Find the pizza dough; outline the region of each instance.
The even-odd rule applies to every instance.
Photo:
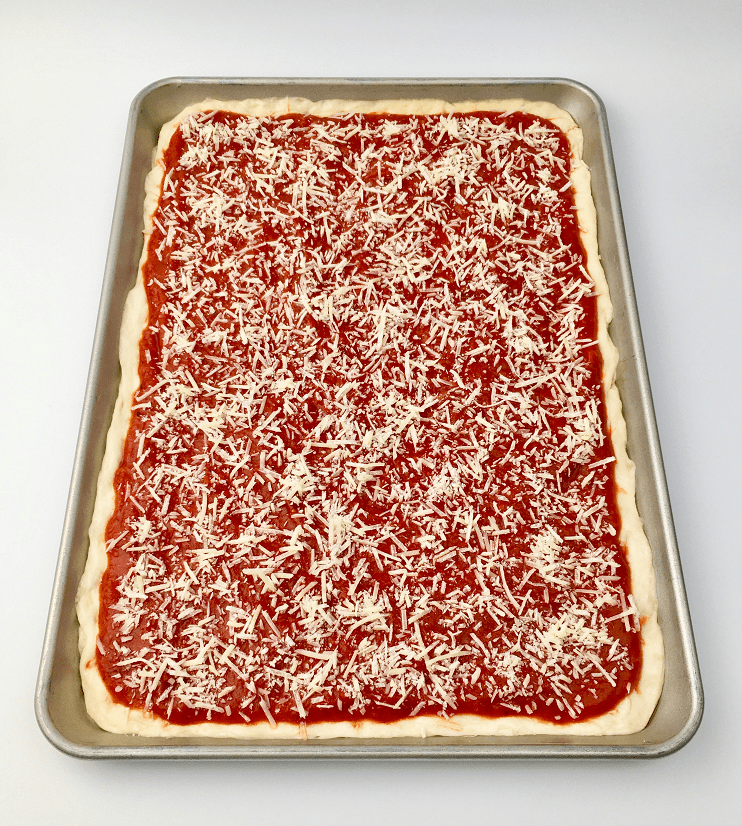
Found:
[[[617,389],[614,380],[618,355],[607,333],[612,312],[608,289],[598,254],[595,208],[591,197],[589,172],[582,160],[582,134],[567,113],[548,103],[535,103],[519,100],[474,102],[454,105],[435,100],[366,102],[334,101],[313,102],[301,99],[275,99],[223,103],[211,100],[189,108],[163,127],[154,167],[147,180],[145,207],[145,240],[156,230],[158,200],[169,184],[165,174],[164,159],[173,136],[185,121],[185,130],[210,128],[207,113],[217,110],[255,117],[288,114],[328,117],[356,113],[384,113],[392,115],[441,114],[472,112],[522,112],[539,116],[557,126],[568,139],[571,153],[571,166],[568,171],[585,255],[585,267],[597,296],[597,340],[603,366],[602,379],[606,417],[613,455],[594,463],[593,474],[602,474],[605,464],[613,464],[617,505],[620,516],[620,541],[625,551],[630,571],[630,592],[611,613],[610,621],[624,624],[628,631],[630,622],[640,629],[642,665],[638,684],[627,687],[627,695],[609,712],[579,721],[574,699],[567,694],[554,695],[564,712],[559,722],[533,716],[527,702],[509,716],[488,717],[481,714],[457,713],[455,705],[443,700],[440,713],[416,712],[408,718],[381,722],[359,719],[357,714],[350,719],[330,719],[319,722],[275,722],[270,710],[270,697],[264,696],[252,703],[250,721],[245,723],[204,721],[183,725],[172,722],[141,707],[130,707],[116,701],[99,672],[96,650],[105,654],[99,627],[101,584],[104,580],[107,563],[106,534],[115,506],[115,476],[121,462],[134,409],[147,405],[142,394],[137,395],[140,387],[140,342],[150,323],[143,273],[148,257],[157,255],[151,244],[145,243],[138,279],[127,300],[122,326],[120,352],[122,375],[119,394],[107,442],[106,451],[99,479],[97,500],[90,530],[90,553],[78,596],[78,614],[80,622],[81,675],[88,713],[102,727],[110,731],[159,736],[204,736],[253,738],[332,737],[423,737],[433,735],[604,734],[626,734],[645,727],[662,689],[664,655],[657,617],[655,589],[650,549],[635,504],[634,466],[626,452],[626,430]],[[123,663],[139,658],[143,664],[138,673],[142,683],[148,680],[150,700],[166,689],[165,679],[174,685],[187,670],[172,657],[163,655],[156,661],[148,658],[157,647],[155,642],[139,651],[128,649],[126,638],[139,621],[130,606],[145,603],[145,592],[153,593],[159,586],[148,578],[149,572],[132,568],[125,575],[120,591],[118,623],[124,640],[117,659]],[[319,646],[310,651],[297,646],[297,654],[312,664],[303,683],[294,675],[284,672],[284,685],[294,685],[292,691],[299,714],[317,693],[316,683],[323,674],[325,679],[338,669],[338,655],[326,652]],[[534,581],[541,576],[546,584],[554,573],[566,570],[559,556],[566,539],[543,529],[535,538],[532,553],[524,559],[533,572],[527,576]],[[272,488],[294,505],[301,502],[307,490],[314,490],[315,482],[302,454],[289,454],[290,473],[276,474],[277,482]],[[477,648],[470,640],[470,649],[452,643],[440,653],[430,645],[426,651],[418,619],[416,628],[421,643],[416,655],[419,668],[431,676],[432,685],[444,686],[443,678],[436,675],[436,656],[439,672],[445,660],[465,663],[469,651]],[[558,650],[574,637],[589,635],[590,621],[566,612],[538,633],[549,638],[544,644]],[[488,570],[488,576],[493,577],[502,603],[494,603],[507,612],[507,598],[524,612],[527,599],[512,597],[515,586],[511,580],[512,591],[508,584],[505,568],[501,565]],[[235,620],[233,626],[240,624],[247,635],[255,634],[259,621],[266,628],[265,635],[272,635],[271,618],[258,611]],[[275,578],[275,571],[255,568],[253,578],[263,595],[281,590],[283,580]],[[231,653],[228,646],[211,654],[213,671],[247,673],[239,664],[230,660]],[[489,542],[507,533],[493,528],[485,529],[486,537],[471,520],[463,533],[469,543],[475,533],[482,548],[490,548]],[[425,428],[420,424],[420,409],[417,415],[413,414],[405,425],[405,444],[412,440],[414,456],[418,455],[415,440],[425,438]],[[341,536],[341,542],[348,531],[347,514],[334,514],[327,527],[330,545]],[[440,511],[438,496],[447,496],[459,482],[439,472],[437,493],[428,491],[429,501]],[[225,553],[218,548],[209,550],[205,541],[201,556],[195,555],[209,572],[217,569],[213,560],[219,561]],[[531,347],[527,331],[511,329],[512,352],[519,354]],[[383,204],[390,191],[378,191],[377,212],[365,212],[366,221],[377,220],[382,226],[386,219]],[[380,351],[389,326],[394,323],[394,307],[387,301],[388,315],[377,322]],[[333,324],[332,303],[312,307],[321,324]],[[378,624],[378,632],[383,635],[384,621],[381,610],[378,617],[351,616],[348,623]],[[291,390],[293,379],[287,374],[277,379],[270,392],[279,395]],[[457,136],[457,120],[442,117],[441,136]],[[148,531],[152,530],[150,520],[142,518],[137,527],[139,541],[146,544]],[[219,224],[219,210],[225,207],[216,197],[208,206],[214,221]],[[301,544],[301,530],[287,531],[287,547]],[[327,606],[326,581],[318,575],[316,588],[323,588],[324,601],[314,604],[313,610]],[[439,168],[434,174],[459,176],[456,187],[464,180],[465,173],[452,167],[449,171]],[[490,207],[505,220],[513,206],[503,202]],[[585,433],[584,444],[599,443],[599,436],[589,437],[590,423],[580,420]],[[185,582],[183,588],[198,587],[199,573],[186,566],[192,584]],[[395,670],[418,674],[410,664],[413,660],[412,654]],[[370,477],[359,482],[359,489],[373,480],[373,469],[370,465],[359,470]],[[473,685],[480,677],[473,668],[461,667]],[[590,631],[594,639],[608,627],[603,621]],[[199,145],[195,142],[191,148],[193,165],[199,162]],[[180,386],[181,397],[199,391],[196,382],[192,388]],[[346,660],[341,663],[350,680],[353,675],[353,663]],[[400,683],[398,696],[410,689],[406,674]],[[225,568],[225,579],[220,581],[225,593],[229,593],[229,571]],[[421,612],[412,610],[403,623],[406,632],[407,621],[417,615],[424,616],[424,604]],[[293,208],[301,213],[301,191],[294,198]],[[525,386],[545,383],[538,377],[524,380]],[[397,127],[392,117],[388,131],[391,140]],[[121,606],[126,599],[129,613],[124,617]],[[581,432],[577,426],[572,435],[579,442]],[[186,294],[194,287],[184,281],[183,288]],[[117,537],[109,538],[108,547],[115,547]],[[396,309],[402,314],[409,309],[400,304]],[[216,451],[220,436],[210,443]],[[348,396],[358,388],[350,387],[343,395]],[[133,465],[138,457],[131,456],[126,459]],[[482,594],[490,594],[489,586],[484,585]],[[325,430],[336,426],[333,422],[325,424]],[[524,660],[531,655],[526,651],[521,651]],[[243,230],[249,234],[251,228],[245,223]],[[442,687],[439,694],[451,698]],[[310,541],[319,548],[321,539]],[[349,582],[350,571],[341,575]],[[181,343],[186,350],[189,344],[184,338]],[[432,534],[428,534],[430,544],[436,541]],[[138,448],[143,451],[144,433]],[[597,668],[605,673],[604,666],[598,662]],[[332,594],[333,583],[341,580],[331,580],[329,587]],[[374,652],[378,668],[380,654]],[[328,152],[334,151],[328,138]],[[205,493],[203,521],[207,506]],[[606,646],[605,639],[594,644]],[[406,371],[417,369],[407,364]],[[372,434],[368,448],[374,445]],[[163,636],[172,635],[172,627]],[[555,668],[562,668],[554,658]],[[345,449],[339,443],[335,450]],[[342,595],[347,596],[350,584]],[[229,693],[229,684],[222,689]],[[156,398],[156,384],[152,397]],[[113,610],[110,603],[105,610]],[[434,476],[432,467],[428,475]]]

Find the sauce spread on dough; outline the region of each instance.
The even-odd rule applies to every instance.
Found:
[[[109,561],[101,586],[97,667],[116,700],[176,723],[394,721],[418,715],[530,716],[563,723],[602,715],[627,695],[641,665],[640,639],[620,533],[601,379],[596,309],[574,212],[568,140],[550,122],[525,114],[286,116],[267,119],[210,111],[185,118],[164,155],[164,180],[143,270],[150,317],[139,347],[140,381],[115,485],[116,505],[106,533]]]

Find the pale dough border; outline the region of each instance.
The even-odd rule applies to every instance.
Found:
[[[81,677],[88,714],[102,728],[110,732],[169,737],[225,737],[245,739],[381,738],[484,735],[495,736],[536,735],[617,735],[635,733],[646,726],[660,696],[664,678],[664,647],[657,619],[656,587],[651,551],[637,508],[635,496],[635,464],[628,458],[626,426],[615,378],[618,354],[607,330],[613,314],[607,283],[598,252],[596,211],[591,192],[590,173],[582,158],[583,133],[568,113],[549,102],[533,102],[520,99],[470,101],[453,104],[441,100],[327,101],[314,102],[303,98],[275,98],[224,102],[210,99],[188,107],[162,128],[154,164],[145,184],[144,229],[145,241],[137,281],[126,300],[120,338],[121,381],[97,487],[97,496],[90,531],[90,551],[77,596],[77,609],[80,626]],[[571,176],[582,239],[587,255],[587,269],[597,288],[599,321],[598,341],[604,364],[603,384],[606,397],[608,424],[617,461],[615,467],[619,511],[622,519],[621,539],[627,551],[634,600],[642,621],[643,666],[639,683],[614,710],[596,719],[574,723],[556,724],[524,716],[492,719],[471,715],[453,715],[447,720],[429,714],[388,724],[370,721],[309,724],[305,727],[281,722],[273,729],[266,721],[253,724],[200,723],[188,726],[173,725],[146,712],[114,702],[95,665],[99,604],[99,587],[106,564],[105,529],[114,507],[113,476],[120,462],[131,413],[132,397],[138,386],[138,346],[148,315],[142,271],[164,174],[163,153],[181,120],[192,113],[220,109],[254,116],[292,113],[328,116],[348,113],[429,114],[480,111],[521,111],[548,118],[568,136],[573,160]]]

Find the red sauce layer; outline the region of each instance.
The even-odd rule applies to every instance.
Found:
[[[98,668],[116,700],[176,723],[394,721],[421,714],[525,715],[562,723],[592,718],[613,708],[639,676],[641,649],[620,529],[602,387],[595,304],[574,211],[567,138],[546,120],[520,113],[442,116],[248,117],[216,111],[191,117],[176,131],[164,156],[165,178],[143,271],[150,318],[140,344],[139,382],[121,464],[115,476],[116,507],[106,532],[110,562],[102,580]]]

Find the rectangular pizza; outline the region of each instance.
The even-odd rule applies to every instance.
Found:
[[[607,333],[613,311],[597,248],[596,214],[579,129],[569,114],[549,103],[515,100],[456,103],[431,100],[325,101],[288,98],[204,103],[189,107],[164,127],[145,190],[145,241],[137,281],[126,302],[120,338],[121,384],[99,477],[88,560],[78,595],[82,684],[89,715],[105,730],[154,736],[283,738],[632,733],[646,726],[662,689],[664,654],[658,621],[651,551],[636,508],[634,474],[615,376],[618,354]]]

